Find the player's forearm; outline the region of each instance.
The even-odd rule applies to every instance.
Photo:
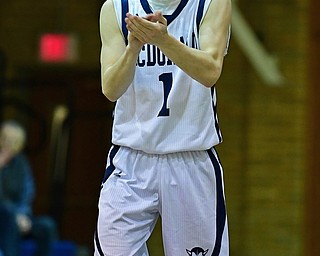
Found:
[[[113,65],[106,68],[102,68],[102,91],[105,96],[111,101],[115,101],[127,90],[133,79],[135,72],[135,68],[138,54],[134,52],[127,48],[124,53]]]
[[[164,54],[185,72],[190,76],[205,86],[210,87],[214,85],[219,78],[221,73],[222,67],[223,58],[217,56],[213,56],[204,51],[199,50],[191,48],[181,43],[181,42],[169,35],[168,35],[162,43],[158,46]]]

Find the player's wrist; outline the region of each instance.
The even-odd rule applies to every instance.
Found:
[[[168,33],[164,34],[163,33],[162,40],[158,42],[156,46],[162,50],[163,51],[165,51],[171,49],[173,47],[175,39]]]
[[[129,45],[128,43],[126,50],[126,54],[129,56],[127,57],[131,56],[135,58],[137,57],[141,50],[143,45],[131,44],[129,41]]]

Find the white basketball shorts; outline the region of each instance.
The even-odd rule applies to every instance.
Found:
[[[164,249],[167,256],[188,256],[200,255],[225,256],[229,255],[228,229],[225,203],[222,167],[215,150],[199,151],[156,155],[134,150],[124,147],[112,146],[108,156],[107,166],[99,200],[99,211],[95,239],[95,256],[148,256],[146,242],[151,234],[159,216],[161,216]]]

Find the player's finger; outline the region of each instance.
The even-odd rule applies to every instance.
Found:
[[[139,37],[143,37],[145,34],[145,32],[139,28],[139,26],[129,18],[125,18],[126,25],[128,30],[132,33],[139,35],[141,36]]]
[[[145,19],[152,22],[157,22],[158,21],[156,16],[152,13],[151,14],[147,14],[144,18]]]
[[[132,36],[133,36],[141,42],[146,44],[145,35],[141,30],[135,28],[135,26],[131,23],[129,22],[126,27],[127,27],[128,30]]]
[[[128,29],[130,32],[130,34],[142,43],[146,43],[144,36],[138,32],[132,31],[131,31]]]
[[[150,38],[150,34],[152,34],[152,30],[141,25],[140,22],[141,18],[132,15],[128,15],[126,19],[125,19],[127,26],[128,29],[132,34],[135,37],[140,41],[144,43],[147,43]],[[146,21],[149,23],[150,23],[150,21]]]
[[[154,14],[155,18],[158,22],[162,24],[167,25],[167,21],[165,17],[162,15],[161,11],[156,11]]]
[[[152,22],[149,21],[138,16],[135,16],[129,13],[127,13],[127,17],[131,22],[131,23],[135,25],[137,29],[144,30],[145,33],[148,33],[152,28]]]

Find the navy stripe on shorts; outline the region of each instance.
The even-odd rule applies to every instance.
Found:
[[[222,176],[222,172],[219,160],[212,151],[213,149],[211,150],[207,150],[209,156],[211,160],[214,167],[216,179],[216,185],[217,195],[216,202],[217,206],[216,229],[216,239],[214,249],[212,256],[218,256],[220,253],[223,234],[226,222],[226,209],[224,196],[223,185]]]

